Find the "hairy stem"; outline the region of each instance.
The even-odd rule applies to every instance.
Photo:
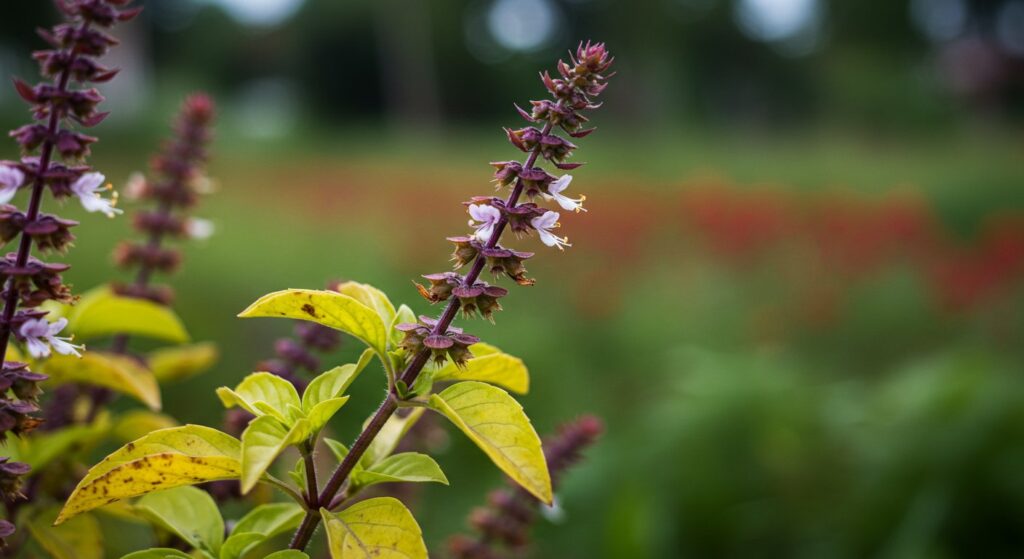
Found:
[[[309,510],[318,510],[319,506],[319,488],[317,480],[314,456],[314,450],[315,438],[303,444],[301,451],[304,461],[304,466],[306,477],[306,500]]]
[[[398,397],[393,388],[381,404],[369,422],[353,444],[348,454],[335,470],[319,495],[318,503],[332,503],[335,496],[373,440],[398,408]],[[307,546],[320,520],[319,511],[309,510],[293,537],[290,545],[290,549],[303,550]],[[400,378],[408,386],[412,386],[430,357],[430,349],[423,349],[415,355],[406,367]],[[444,334],[448,330],[458,311],[461,303],[458,297],[452,297],[432,330],[433,335]],[[483,255],[478,253],[470,270],[462,282],[463,286],[472,286],[482,273],[485,263]],[[486,245],[488,249],[496,246],[507,224],[507,215],[503,214]],[[522,179],[517,179],[516,183],[505,204],[510,208],[516,207],[524,187]],[[539,145],[531,151],[523,166],[524,169],[532,169],[536,162],[540,152]],[[549,134],[553,125],[549,122],[544,126],[541,136]]]

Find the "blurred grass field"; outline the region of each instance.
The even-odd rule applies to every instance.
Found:
[[[951,307],[929,289],[927,272],[903,252],[888,255],[864,273],[847,273],[842,262],[804,258],[807,247],[777,231],[778,243],[740,250],[714,242],[686,221],[685,203],[693,193],[730,193],[728,199],[801,206],[809,216],[830,204],[860,208],[865,216],[885,200],[907,200],[934,224],[942,246],[972,255],[991,216],[1021,218],[1024,206],[1021,140],[966,133],[944,138],[870,138],[847,134],[791,136],[779,141],[699,132],[647,134],[643,130],[610,128],[584,141],[583,166],[572,186],[588,196],[589,213],[566,217],[564,229],[576,246],[562,253],[520,240],[539,254],[528,264],[537,286],[514,289],[496,323],[464,322],[468,330],[524,359],[533,374],[532,392],[522,400],[541,434],[584,411],[604,416],[610,431],[586,462],[569,476],[559,498],[566,520],[539,528],[538,557],[810,556],[954,556],[982,545],[995,556],[1022,548],[1022,442],[1024,292],[1016,270],[968,305]],[[170,280],[178,292],[176,307],[196,339],[217,341],[224,356],[214,372],[167,389],[165,410],[183,421],[218,425],[222,413],[212,389],[235,383],[272,352],[273,339],[290,331],[281,321],[242,320],[234,315],[265,292],[290,287],[318,288],[330,279],[354,279],[376,285],[425,315],[437,312],[417,295],[410,281],[446,268],[447,236],[465,233],[463,199],[490,191],[488,160],[516,157],[498,129],[475,128],[415,139],[365,129],[334,137],[311,128],[300,142],[257,142],[237,133],[229,112],[221,128],[210,173],[219,186],[197,212],[218,226],[213,238],[187,247],[182,272]],[[439,461],[455,482],[451,488],[428,488],[429,510],[418,516],[432,547],[463,526],[464,516],[500,478],[477,450],[455,437]],[[129,231],[127,221],[78,215],[69,204],[68,213],[83,221],[68,278],[78,291],[121,276],[111,265],[110,250]],[[113,128],[96,150],[94,162],[118,186],[144,165],[157,140]],[[349,440],[380,398],[384,379],[364,374],[335,426],[339,440]],[[748,245],[761,234],[741,220],[733,224]],[[349,342],[330,364],[354,359],[357,344]]]

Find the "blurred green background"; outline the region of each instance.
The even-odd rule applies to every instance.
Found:
[[[176,306],[196,339],[220,343],[224,358],[213,373],[167,389],[166,409],[181,420],[218,425],[222,411],[212,389],[239,381],[290,327],[280,321],[240,321],[233,316],[261,294],[286,287],[319,287],[332,278],[373,283],[420,312],[433,313],[409,281],[446,268],[447,236],[466,233],[463,199],[491,192],[489,161],[516,158],[499,127],[519,124],[511,105],[544,95],[536,76],[581,39],[608,41],[619,71],[594,119],[600,131],[581,141],[573,190],[587,194],[589,213],[565,216],[563,230],[576,245],[562,254],[525,239],[516,245],[540,252],[529,267],[538,285],[514,289],[496,323],[463,323],[469,330],[525,360],[533,375],[532,393],[522,401],[542,434],[585,411],[603,416],[609,432],[559,491],[564,518],[536,529],[536,557],[1020,557],[1024,548],[1024,0],[363,0],[151,0],[142,19],[119,30],[123,44],[108,61],[125,71],[106,91],[113,116],[100,128],[92,162],[119,187],[133,171],[143,171],[179,101],[191,90],[208,89],[219,101],[221,115],[210,173],[220,188],[198,210],[218,226],[213,238],[187,247]],[[454,436],[439,460],[454,484],[428,489],[417,517],[436,550],[501,476],[470,443]],[[69,204],[66,213],[83,220],[67,277],[80,291],[123,275],[111,265],[111,247],[129,233],[128,222],[82,215]],[[27,53],[41,45],[31,30],[56,18],[47,2],[19,2],[7,7],[0,25],[1,74],[34,77]],[[384,379],[365,374],[335,428],[348,441],[380,399]],[[9,87],[0,90],[0,122],[13,127],[28,116]],[[351,359],[358,349],[350,342],[332,361]]]

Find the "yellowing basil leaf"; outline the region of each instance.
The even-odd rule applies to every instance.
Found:
[[[178,487],[169,490],[152,493],[141,498],[135,505],[136,510],[157,526],[178,536],[195,548],[214,555],[218,554],[224,539],[224,523],[216,503],[207,491],[192,487]]]
[[[123,442],[130,442],[146,435],[151,432],[172,427],[178,426],[178,422],[168,415],[149,411],[136,409],[125,412],[116,419],[112,432],[115,437]]]
[[[310,434],[310,427],[308,421],[301,419],[295,422],[294,426],[288,429],[272,416],[260,416],[250,422],[242,436],[242,465],[241,490],[243,494],[248,493],[256,484],[277,457],[289,446],[302,441]]]
[[[172,382],[186,379],[206,371],[216,363],[219,357],[219,353],[216,345],[210,342],[205,342],[192,345],[167,347],[150,352],[147,358],[147,362],[150,369],[159,382]]]
[[[186,343],[189,337],[181,321],[173,311],[167,307],[148,300],[117,295],[106,285],[87,292],[67,314],[69,322],[68,329],[80,339],[85,339],[122,334],[126,334],[163,340],[175,343]]]
[[[302,409],[307,413],[317,404],[325,400],[340,397],[367,365],[372,358],[373,354],[372,350],[367,350],[362,353],[357,363],[339,366],[321,374],[311,381],[302,396]]]
[[[423,407],[408,409],[408,413],[401,410],[391,416],[371,443],[361,459],[361,464],[367,468],[375,464],[391,454],[407,431],[416,423],[424,411]],[[368,423],[371,419],[367,419],[364,426]]]
[[[57,519],[58,524],[80,513],[123,499],[184,485],[192,485],[208,481],[239,478],[241,474],[241,445],[238,440],[217,430],[197,425],[186,425],[153,432],[121,448],[90,469],[72,493]]]
[[[104,387],[137,399],[153,410],[159,410],[161,406],[161,397],[158,384],[152,373],[130,357],[93,351],[89,351],[78,357],[63,355],[55,355],[40,364],[41,372],[50,376],[51,380],[61,383],[74,382]]]
[[[379,483],[394,482],[435,482],[447,485],[448,481],[438,464],[431,457],[419,453],[410,452],[393,455],[385,458],[371,467],[358,473],[353,473],[352,478],[354,485],[361,488]]]
[[[278,376],[265,372],[258,372],[249,375],[233,390],[223,387],[217,389],[217,393],[225,407],[229,408],[237,405],[245,409],[254,415],[261,416],[269,413],[283,423],[290,424],[288,417],[288,406],[301,407],[301,402],[297,391],[292,383]],[[264,405],[258,405],[262,401]]]
[[[258,317],[280,317],[312,321],[347,333],[361,340],[383,357],[386,353],[386,336],[384,324],[377,312],[354,298],[336,292],[298,289],[290,289],[269,294],[259,299],[238,315],[243,318]]]
[[[494,384],[516,393],[525,394],[529,391],[529,373],[522,360],[502,352],[496,347],[483,343],[477,343],[469,347],[474,357],[467,362],[465,368],[459,368],[450,360],[441,368],[434,373],[433,382],[450,380],[459,381],[479,381]]]
[[[429,398],[430,407],[446,416],[488,455],[502,471],[543,502],[550,504],[552,500],[551,482],[540,439],[518,402],[501,389],[484,383],[470,381],[456,384]]]
[[[396,315],[396,311],[394,306],[388,297],[380,290],[368,284],[349,281],[339,285],[334,289],[343,294],[351,297],[377,312],[381,319],[383,325],[390,325]]]
[[[44,511],[31,520],[28,524],[28,528],[34,540],[54,559],[101,559],[105,558],[102,531],[98,520],[90,515],[82,515],[61,526],[53,526],[52,523],[58,511],[53,508]]]
[[[412,515],[399,500],[389,497],[379,497],[359,502],[335,515],[326,509],[321,509],[327,535],[329,551],[332,559],[361,559],[384,558],[427,559],[427,551],[420,528]]]

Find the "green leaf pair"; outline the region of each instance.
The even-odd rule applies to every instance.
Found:
[[[256,546],[275,536],[298,526],[304,514],[302,507],[294,503],[274,503],[257,506],[237,522],[229,536],[225,538],[225,524],[215,502],[208,493],[193,487],[180,487],[147,495],[136,503],[135,510],[155,525],[180,537],[203,556],[212,559],[239,559]],[[161,549],[152,549],[131,554],[125,558],[142,559],[161,557],[192,557],[177,550]],[[305,554],[296,555],[290,557],[306,557]]]
[[[216,391],[225,407],[239,406],[257,416],[247,427],[241,438],[242,462],[241,491],[247,494],[280,454],[290,446],[299,444],[315,436],[347,401],[349,397],[342,394],[372,358],[372,351],[366,350],[357,363],[337,367],[320,375],[309,384],[301,398],[293,385],[285,379],[266,372],[259,372],[248,375],[234,390],[222,386]]]
[[[393,446],[385,451],[379,447],[375,453],[367,452],[354,467],[350,475],[349,495],[354,495],[367,487],[381,483],[401,482],[438,483],[448,485],[448,479],[434,459],[421,453],[409,452],[390,455],[393,450]],[[348,455],[348,449],[340,442],[325,438],[326,444],[340,463]],[[299,463],[297,476],[301,476],[302,462]],[[398,436],[394,428],[390,431],[392,437]],[[399,420],[405,425],[411,425],[410,421]],[[412,422],[422,414],[422,409],[418,412]],[[408,427],[400,428],[403,433]]]

